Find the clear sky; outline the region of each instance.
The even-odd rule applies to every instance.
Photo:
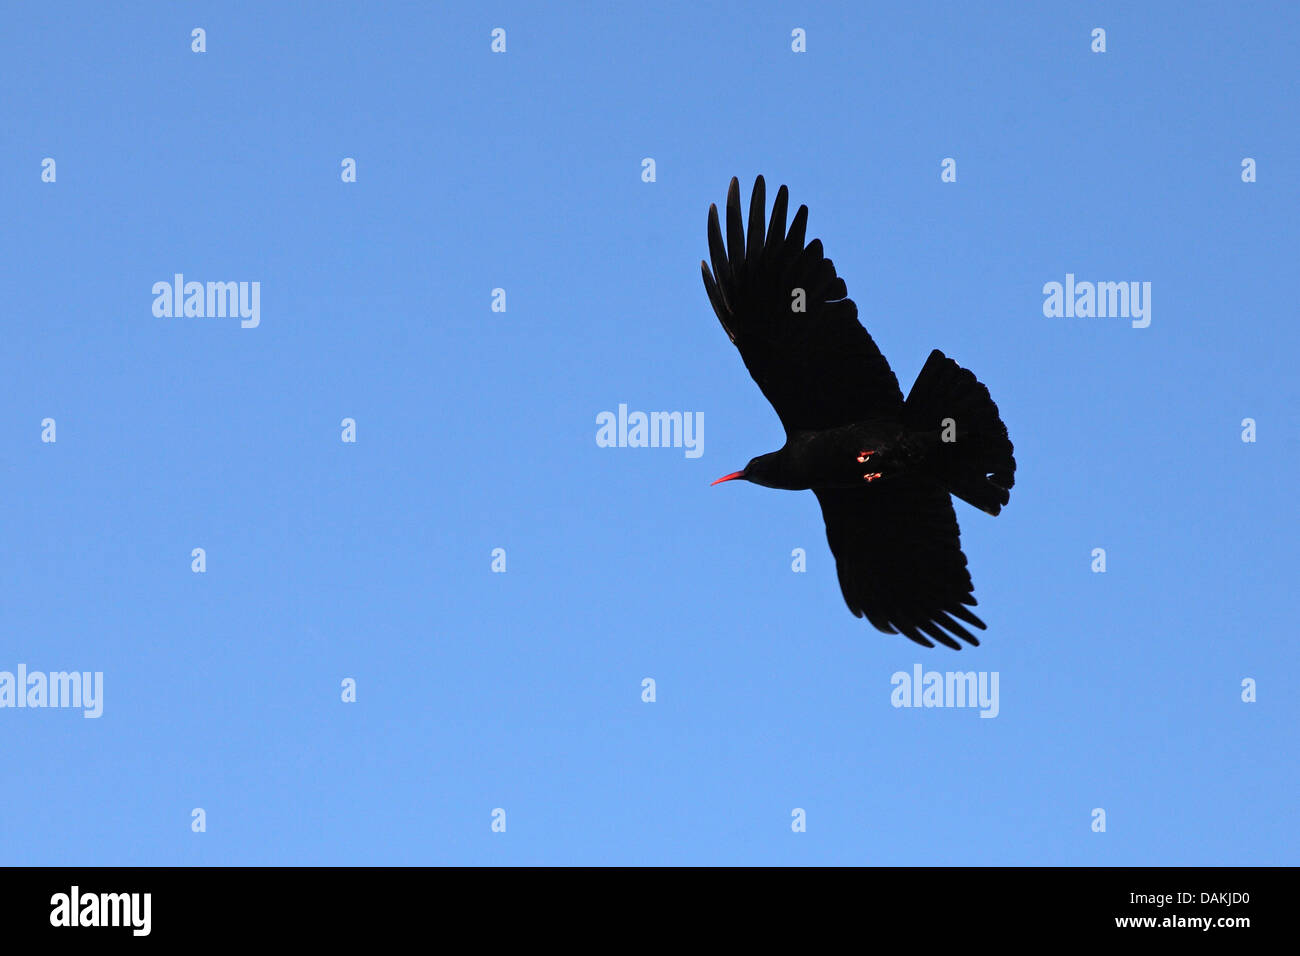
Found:
[[[9,4],[1,31],[4,343],[0,353],[0,670],[103,672],[101,717],[76,709],[0,708],[0,862],[7,864],[1295,864],[1297,860],[1297,417],[1298,8],[1293,4],[552,4],[419,4]],[[708,205],[760,173],[802,204],[905,391],[936,346],[977,373],[1001,407],[1020,466],[1010,506],[996,519],[957,503],[985,632],[980,649],[928,650],[872,629],[844,608],[814,496],[709,481],[782,444],[783,431],[712,314],[699,277]],[[915,667],[998,674],[999,710],[893,707],[891,675]],[[703,416],[702,449],[598,447],[596,418],[619,407]],[[1045,316],[1043,287],[1073,281],[1150,283],[1150,319]],[[259,319],[155,316],[155,282],[259,282]]]

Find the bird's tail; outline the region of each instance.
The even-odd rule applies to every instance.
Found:
[[[997,515],[1009,499],[1009,491],[1014,483],[1015,463],[1012,443],[988,390],[971,372],[936,350],[930,354],[905,403],[904,422],[910,430],[923,433],[938,433],[938,441],[931,465],[935,476],[953,495],[992,515]]]

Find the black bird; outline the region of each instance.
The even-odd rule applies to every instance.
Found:
[[[937,349],[930,354],[905,402],[892,370],[857,317],[857,308],[818,238],[805,245],[807,206],[800,206],[786,231],[788,188],[779,188],[765,232],[765,187],[761,175],[754,184],[745,234],[737,179],[730,180],[725,245],[716,204],[709,207],[708,238],[712,267],[701,262],[706,291],[721,324],[784,425],[787,437],[784,448],[752,459],[744,468],[713,483],[741,479],[771,488],[813,491],[820,502],[842,592],[850,611],[886,633],[899,633],[929,648],[933,640],[959,650],[958,636],[974,646],[980,642],[964,625],[987,627],[968,607],[976,603],[950,494],[994,516],[1008,503],[1015,472],[1012,443],[986,386]]]

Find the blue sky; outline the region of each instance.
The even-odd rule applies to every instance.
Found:
[[[1,350],[0,670],[103,672],[103,716],[67,709],[0,709],[0,861],[9,864],[1296,864],[1295,597],[1299,379],[1296,374],[1297,8],[1287,4],[894,5],[563,5],[11,4],[2,30],[5,348]],[[709,481],[782,444],[780,425],[712,315],[699,278],[708,205],[760,173],[801,203],[906,391],[932,348],[941,348],[988,384],[1016,443],[1017,489],[998,519],[956,504],[987,635],[980,649],[929,651],[872,629],[844,609],[814,496]],[[1151,282],[1151,323],[1044,316],[1042,287],[1070,273],[1082,280]],[[1000,710],[893,708],[891,674],[921,666],[998,673]],[[619,407],[701,413],[704,451],[597,447],[596,416]],[[152,286],[178,273],[190,280],[260,282],[260,320],[155,317]],[[191,52],[192,28],[206,29],[206,53]]]

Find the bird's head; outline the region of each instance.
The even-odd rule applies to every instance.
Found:
[[[780,452],[774,452],[754,458],[740,471],[725,475],[710,484],[715,485],[722,482],[739,479],[770,488],[779,488],[784,487],[778,476],[778,469],[777,458]]]

